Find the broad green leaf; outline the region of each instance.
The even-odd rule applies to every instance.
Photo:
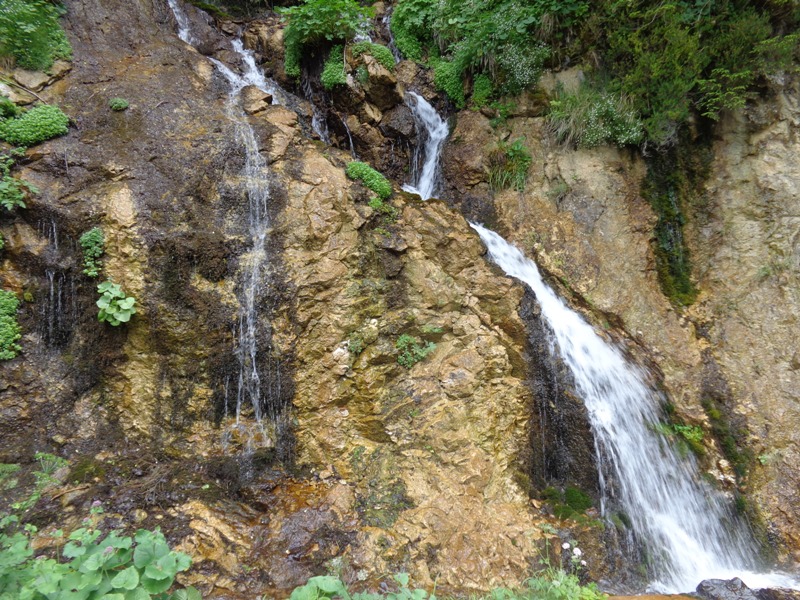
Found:
[[[402,586],[407,586],[409,582],[409,574],[407,573],[398,573],[394,575],[394,580]]]
[[[125,596],[125,600],[151,600],[151,595],[146,591],[140,587],[128,592],[127,592]]]
[[[111,583],[116,589],[132,590],[137,587],[139,580],[139,574],[136,568],[132,566],[130,566],[117,574],[111,581]]]
[[[164,579],[153,579],[143,575],[140,579],[140,584],[145,590],[151,594],[158,594],[164,592],[172,585],[173,579],[169,577]]]
[[[153,579],[157,579],[174,578],[176,571],[176,558],[171,554],[167,554],[147,566],[145,570],[145,575]]]

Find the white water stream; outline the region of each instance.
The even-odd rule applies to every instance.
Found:
[[[425,138],[423,167],[413,183],[404,185],[402,189],[408,192],[415,193],[424,199],[429,199],[435,194],[438,181],[440,156],[445,140],[449,133],[447,122],[441,117],[425,98],[414,92],[408,92],[407,103],[411,110],[417,126],[418,135]]]
[[[542,315],[551,331],[551,352],[560,356],[571,372],[577,392],[585,403],[594,435],[599,464],[603,460],[616,485],[614,499],[630,518],[633,530],[648,550],[651,572],[656,576],[649,587],[654,591],[673,593],[693,591],[703,579],[740,577],[751,587],[796,587],[798,582],[781,573],[758,573],[758,552],[749,530],[735,515],[724,497],[701,480],[693,457],[680,458],[664,436],[653,430],[659,419],[660,395],[646,384],[645,374],[635,365],[628,362],[617,348],[603,340],[579,314],[570,309],[543,280],[535,264],[497,234],[477,224],[471,224],[488,248],[490,257],[509,275],[528,285],[535,294],[542,310]],[[447,124],[425,100],[412,92],[414,118],[427,131],[423,169],[414,185],[403,187],[427,200],[436,189],[439,157],[447,132]],[[599,475],[605,509],[607,493],[604,474],[601,467]]]
[[[241,93],[244,88],[252,85],[271,95],[273,104],[280,102],[284,93],[275,83],[267,80],[257,66],[252,52],[244,48],[241,39],[234,39],[231,48],[242,58],[243,74],[238,74],[216,59],[208,58],[230,85],[226,107],[228,115],[235,128],[236,138],[243,148],[245,160],[240,177],[248,199],[248,229],[251,248],[240,258],[244,273],[241,289],[238,296],[241,307],[237,331],[237,343],[234,351],[239,364],[236,400],[236,424],[240,422],[243,406],[251,404],[256,422],[260,425],[265,417],[274,423],[279,416],[276,398],[280,397],[280,379],[268,377],[262,382],[263,363],[272,364],[264,355],[265,326],[259,320],[258,300],[266,291],[268,260],[266,245],[269,228],[268,206],[270,198],[270,180],[268,166],[260,151],[255,133],[241,105]],[[189,44],[193,38],[186,18],[176,0],[168,0],[179,25],[179,37]],[[226,383],[226,413],[228,412]]]

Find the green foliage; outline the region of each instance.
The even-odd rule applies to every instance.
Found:
[[[41,0],[3,0],[0,12],[0,56],[13,56],[18,66],[33,70],[44,70],[50,67],[55,59],[71,59],[72,50],[58,20],[65,9],[59,4]]]
[[[320,78],[324,88],[331,91],[336,85],[345,85],[347,81],[346,76],[344,60],[344,47],[339,45],[332,48],[324,64],[324,67]]]
[[[604,600],[609,597],[600,591],[594,583],[583,586],[577,576],[561,569],[547,568],[544,573],[527,581],[528,589],[518,595],[504,596],[492,595],[493,600],[520,598],[528,600]]]
[[[699,426],[694,426],[677,423],[673,424],[658,423],[654,428],[663,435],[673,438],[678,442],[678,451],[683,455],[687,453],[686,448],[690,449],[694,453],[698,456],[704,456],[706,451],[704,444],[704,430]]]
[[[471,101],[473,106],[476,108],[481,108],[487,105],[494,93],[494,86],[491,79],[486,74],[479,74],[474,77],[473,84],[473,88]]]
[[[12,144],[27,147],[67,133],[69,122],[68,117],[56,106],[41,104],[29,110],[14,118],[10,118],[0,121],[0,139]]]
[[[432,43],[434,26],[438,4],[437,0],[402,0],[395,5],[390,25],[396,46],[402,55],[409,60],[419,61],[423,59],[424,53],[424,48]]]
[[[434,351],[437,345],[432,342],[421,340],[413,336],[406,334],[401,334],[397,340],[395,346],[399,353],[396,361],[401,365],[409,369],[415,364],[421,361]]]
[[[394,71],[395,65],[394,57],[390,49],[385,46],[365,41],[355,43],[351,46],[351,50],[353,57],[359,57],[363,54],[368,54],[372,56],[385,68],[390,71]]]
[[[17,158],[24,155],[24,151],[18,149],[14,149],[7,153],[0,154],[0,206],[10,211],[17,207],[23,208],[27,207],[24,201],[26,194],[38,194],[38,189],[30,183],[23,180],[12,177],[10,173],[15,163]]]
[[[16,314],[19,304],[19,300],[13,292],[6,290],[0,290],[0,360],[9,360],[15,358],[22,348],[16,343],[21,337],[21,330],[17,321]]]
[[[3,235],[1,233],[0,235],[0,253],[5,247],[5,239]]]
[[[109,100],[109,108],[113,111],[117,111],[117,112],[126,110],[129,106],[129,102],[125,98],[113,98]]]
[[[626,100],[609,92],[584,84],[575,92],[567,92],[560,88],[551,102],[548,117],[549,125],[554,134],[560,141],[582,147],[593,147],[604,144],[613,144],[619,146],[639,144],[643,138],[643,128],[636,112]]]
[[[13,102],[8,98],[0,95],[0,119],[10,118],[18,116],[21,112],[22,109]]]
[[[304,0],[300,5],[277,9],[289,22],[284,32],[285,62],[285,72],[292,77],[298,77],[300,73],[300,64],[304,46],[317,45],[323,42],[347,41],[353,38],[360,24],[373,15],[373,11],[369,8],[362,7],[354,0]]]
[[[359,592],[351,593],[346,586],[337,576],[324,576],[312,577],[306,584],[295,589],[290,596],[290,600],[317,600],[337,598],[344,600],[437,600],[434,593],[428,594],[424,589],[416,589],[412,590],[408,588],[409,576],[405,573],[398,573],[393,578],[397,591],[391,592]]]
[[[583,513],[592,506],[593,502],[591,497],[579,488],[572,486],[567,486],[563,492],[553,487],[549,487],[542,491],[542,496],[552,507],[554,515],[561,519],[567,519],[586,520],[586,516]]]
[[[92,278],[98,277],[102,264],[100,258],[104,252],[104,235],[102,229],[98,227],[94,227],[80,236],[79,243],[83,251],[84,274]]]
[[[750,466],[754,459],[753,453],[747,446],[748,431],[744,428],[739,428],[734,425],[734,417],[721,399],[704,398],[701,403],[711,423],[711,432],[718,442],[724,456],[731,464],[739,482],[743,481],[747,476]]]
[[[98,285],[97,291],[102,295],[96,303],[99,309],[98,320],[108,322],[111,326],[116,326],[129,321],[132,315],[136,313],[134,305],[136,301],[135,298],[127,296],[120,286],[109,280]]]
[[[364,186],[376,193],[380,199],[385,200],[389,198],[392,194],[392,187],[390,182],[380,173],[367,164],[359,161],[351,161],[346,168],[346,173],[349,178],[363,182]]]
[[[462,109],[465,105],[464,85],[462,79],[462,74],[458,67],[454,62],[442,59],[431,59],[434,71],[434,83],[438,89],[445,92],[449,98],[458,109]]]
[[[397,220],[399,213],[398,209],[377,197],[373,197],[369,202],[368,205],[378,214],[382,216],[382,220],[385,225],[393,223]]]
[[[533,158],[524,143],[523,139],[519,138],[510,144],[502,141],[498,143],[498,148],[490,154],[489,159],[490,172],[489,179],[490,187],[494,190],[508,189],[512,187],[518,191],[523,191],[527,178],[527,174]]]

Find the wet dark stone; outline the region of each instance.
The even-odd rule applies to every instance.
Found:
[[[698,595],[707,600],[759,600],[759,596],[754,591],[747,587],[741,579],[737,578],[728,580],[714,579],[704,580],[697,586],[696,591]]]

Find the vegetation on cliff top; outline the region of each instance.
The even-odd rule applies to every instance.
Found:
[[[0,57],[9,57],[14,59],[19,67],[34,70],[44,70],[49,68],[56,59],[71,59],[72,51],[69,43],[59,23],[59,17],[66,11],[61,3],[44,0],[3,0],[0,12]]]

